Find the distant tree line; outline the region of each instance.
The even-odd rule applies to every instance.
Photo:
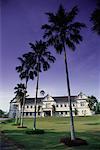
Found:
[[[1,109],[0,110],[0,117],[3,118],[8,117],[8,113],[7,113]]]

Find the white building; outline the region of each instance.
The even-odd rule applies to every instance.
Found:
[[[49,95],[48,95],[44,97],[42,97],[37,99],[37,117],[52,116],[69,116],[69,106],[68,97],[66,96],[53,97]],[[85,94],[81,93],[77,96],[71,96],[72,106],[73,115],[82,116],[89,116],[93,114],[93,113],[88,106],[87,97]],[[26,117],[30,117],[34,116],[34,104],[35,98],[26,98],[24,113],[25,118]],[[19,110],[20,112],[20,106],[19,104],[12,101],[10,106],[9,117],[12,117],[14,113],[15,116],[15,110],[17,114]]]

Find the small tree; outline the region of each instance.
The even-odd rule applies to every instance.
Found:
[[[16,95],[15,95],[16,101],[20,104],[21,112],[20,112],[21,114],[20,114],[21,120],[20,120],[20,126],[23,127],[23,113],[24,113],[24,106],[23,105],[24,105],[24,99],[25,99],[26,88],[25,85],[21,83],[20,84],[17,84],[17,86],[14,89],[16,91],[14,92]],[[17,114],[16,114],[17,115]],[[17,116],[16,116],[17,117]],[[16,118],[17,119],[17,118]],[[16,121],[17,121],[17,120]]]
[[[91,110],[95,112],[95,109],[98,102],[95,96],[88,96],[87,103],[88,101],[88,105],[90,109]]]
[[[95,110],[95,114],[100,114],[100,103],[99,101],[96,105]]]
[[[4,117],[5,113],[4,111],[0,109],[0,117]]]

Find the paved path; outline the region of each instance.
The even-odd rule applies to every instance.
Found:
[[[9,118],[0,118],[0,124],[4,121],[11,119]]]
[[[17,145],[12,141],[10,140],[2,133],[0,133],[0,150],[24,150],[23,148],[19,148],[21,147]]]

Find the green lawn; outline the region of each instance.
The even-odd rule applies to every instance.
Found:
[[[64,145],[59,142],[61,137],[70,135],[70,131],[69,133],[70,127],[69,122],[69,118],[62,118],[58,117],[48,118],[38,118],[37,121],[37,128],[42,129],[43,129],[47,132],[45,134],[39,135],[28,135],[24,132],[27,131],[25,130],[32,129],[33,123],[33,119],[24,119],[24,124],[29,128],[27,129],[20,129],[15,126],[11,125],[14,123],[1,124],[1,130],[5,130],[6,135],[10,138],[12,139],[19,144],[24,145],[25,149],[26,150],[46,150],[46,149],[50,150],[54,149],[52,150],[100,150],[100,115],[96,116],[88,117],[75,117],[75,128],[77,137],[87,140],[88,144],[88,146],[70,147],[68,147]]]

